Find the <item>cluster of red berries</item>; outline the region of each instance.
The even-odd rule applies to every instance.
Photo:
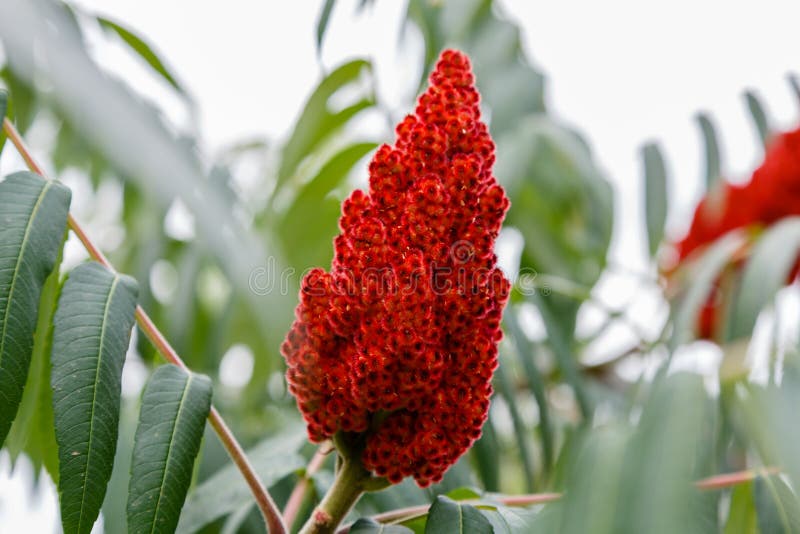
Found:
[[[335,253],[330,272],[316,268],[303,279],[295,321],[281,349],[288,365],[287,381],[305,419],[311,441],[320,442],[340,431],[365,433],[364,467],[394,483],[412,475],[421,487],[434,483],[479,437],[488,412],[492,373],[496,369],[501,314],[511,286],[496,265],[494,243],[510,203],[491,173],[496,151],[485,124],[480,121],[479,100],[467,56],[451,49],[443,52],[430,77],[430,87],[419,99],[417,109],[397,126],[395,146],[382,145],[369,165],[369,193],[357,189],[343,202],[339,236],[334,241]]]
[[[683,261],[694,252],[732,230],[749,227],[767,227],[783,218],[800,214],[800,129],[773,137],[769,144],[764,161],[748,182],[741,186],[723,182],[698,203],[688,234],[676,245],[679,261]],[[722,295],[718,283],[701,311],[697,327],[699,338],[713,339],[718,332]],[[793,280],[799,272],[796,265],[787,281]],[[742,268],[743,260],[739,259],[731,268],[738,269]]]

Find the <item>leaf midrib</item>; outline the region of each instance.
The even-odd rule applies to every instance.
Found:
[[[93,426],[95,419],[94,415],[96,403],[96,398],[101,365],[103,360],[104,346],[104,341],[110,308],[116,287],[120,279],[118,275],[114,276],[105,305],[103,314],[101,332],[99,343],[99,350],[95,378],[93,382],[93,393],[90,417],[89,434],[86,466],[84,470],[83,483],[83,492],[81,502],[81,506],[78,523],[78,532],[80,532],[84,517],[88,476],[90,464],[92,448],[92,444],[94,437],[93,430]]]
[[[31,212],[31,215],[28,221],[20,248],[20,252],[15,265],[5,311],[4,311],[2,335],[0,335],[0,363],[2,363],[7,332],[8,318],[13,301],[13,297],[20,266],[23,260],[33,222],[36,218],[44,198],[54,182],[46,182],[43,187]]]
[[[155,508],[150,534],[154,534],[159,514],[160,505],[164,492],[164,484],[168,474],[170,465],[171,455],[172,448],[175,440],[175,436],[180,422],[182,413],[184,409],[184,405],[187,394],[193,378],[192,374],[188,372],[186,383],[184,387],[173,427],[168,445],[166,462],[161,481],[159,485],[159,492]]]

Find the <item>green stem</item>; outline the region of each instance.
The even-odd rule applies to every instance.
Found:
[[[358,458],[349,458],[342,456],[341,467],[337,473],[333,484],[327,494],[315,509],[299,534],[332,534],[361,496],[367,490],[366,483],[372,478],[370,472],[365,469]]]

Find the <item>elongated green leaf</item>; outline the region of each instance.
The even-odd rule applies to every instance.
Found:
[[[739,249],[744,242],[743,236],[740,232],[734,231],[715,241],[694,264],[690,266],[687,272],[683,273],[683,278],[686,282],[686,288],[673,306],[673,331],[669,341],[670,352],[690,339],[697,319],[700,308],[710,293],[714,282],[721,271],[729,262],[734,253]]]
[[[696,120],[701,131],[703,139],[705,159],[705,174],[706,190],[710,192],[721,177],[721,167],[719,146],[717,136],[716,129],[709,115],[699,112],[696,116]]]
[[[104,30],[114,33],[135,52],[155,71],[160,75],[175,89],[180,93],[186,95],[183,88],[156,53],[151,46],[129,29],[105,17],[97,17],[96,20]]]
[[[655,144],[646,144],[641,151],[644,164],[645,186],[645,214],[649,252],[651,256],[655,255],[663,236],[667,212],[667,178],[664,160],[659,147]]]
[[[530,452],[527,437],[530,433],[526,429],[517,405],[515,393],[511,380],[506,370],[506,364],[501,362],[495,372],[495,378],[494,382],[498,388],[500,394],[506,402],[510,413],[514,430],[514,436],[516,440],[523,471],[522,475],[526,486],[526,491],[533,492],[535,487],[535,476],[533,459]],[[503,358],[507,363],[509,355],[504,350],[503,354]]]
[[[771,129],[767,115],[763,104],[758,96],[753,91],[748,91],[744,94],[748,110],[759,138],[764,146],[767,145],[771,136]]]
[[[504,506],[496,506],[481,505],[479,509],[482,514],[488,519],[492,526],[494,534],[532,534],[534,531],[534,523],[538,513],[524,508],[512,508]]]
[[[352,534],[407,534],[414,532],[410,529],[401,525],[388,525],[382,524],[370,518],[360,518],[350,527],[349,532]]]
[[[55,440],[51,382],[51,357],[53,319],[61,289],[59,268],[61,257],[60,255],[42,290],[39,306],[39,315],[36,327],[30,370],[17,417],[12,425],[5,444],[13,459],[23,451],[33,462],[37,477],[41,467],[45,468],[53,481],[58,482],[58,468],[57,445]],[[67,238],[65,233],[62,243]]]
[[[554,460],[554,445],[552,424],[550,420],[550,412],[546,394],[544,381],[534,359],[536,354],[532,344],[522,332],[516,310],[513,306],[509,304],[504,315],[504,323],[505,329],[510,335],[515,347],[515,351],[525,374],[528,384],[534,395],[539,411],[539,423],[538,430],[542,440],[543,470],[548,473],[551,468]]]
[[[761,534],[792,534],[800,532],[800,501],[785,482],[779,476],[766,476],[757,478],[753,487],[755,504],[758,516],[758,526]]]
[[[199,450],[206,419],[209,413],[212,393],[211,381],[206,376],[188,373],[173,365],[163,365],[154,372],[144,391],[139,423],[136,433],[133,455],[128,504],[128,527],[130,532],[171,533],[175,531],[191,479],[194,462]]]
[[[339,67],[322,80],[307,102],[290,138],[284,148],[278,175],[278,187],[282,186],[293,174],[302,160],[309,154],[325,139],[337,130],[355,115],[361,111],[374,105],[375,101],[371,90],[354,103],[339,110],[332,110],[329,100],[338,91],[350,85],[357,86],[356,84],[365,72],[371,72],[371,63],[365,60],[354,60]]]
[[[234,465],[229,464],[196,487],[187,499],[177,532],[187,534],[196,532],[207,524],[227,514],[233,513],[244,505],[252,501],[252,496],[241,474]],[[265,485],[270,486],[284,476],[305,465],[305,460],[297,451],[306,440],[304,427],[298,427],[286,429],[277,437],[269,438],[247,451],[247,455]]]
[[[79,266],[70,273],[63,287],[53,322],[52,366],[51,379],[56,438],[59,456],[59,488],[62,523],[65,533],[90,533],[102,505],[113,465],[118,433],[122,369],[132,329],[138,289],[135,281],[128,276],[114,274],[98,263],[90,262]]]
[[[335,4],[335,0],[326,0],[322,8],[317,22],[316,31],[316,37],[317,55],[321,54],[323,40],[328,27],[329,22],[332,11]]]
[[[483,516],[479,510],[470,505],[456,502],[440,494],[430,508],[424,534],[493,534],[492,524]]]
[[[757,534],[757,515],[755,507],[752,481],[739,485],[734,488],[731,495],[730,509],[723,533],[725,534]]]
[[[476,470],[485,490],[490,491],[498,491],[500,484],[499,460],[496,451],[499,450],[499,445],[496,432],[490,410],[490,415],[484,424],[481,437],[474,444],[471,450],[471,454],[476,464]]]
[[[771,302],[776,292],[789,282],[788,277],[796,261],[800,247],[800,217],[790,217],[779,222],[764,232],[755,246],[746,266],[743,277],[727,322],[725,339],[729,341],[750,336],[760,312],[764,306]]]
[[[795,73],[790,73],[787,77],[794,96],[796,100],[800,103],[800,81]]]
[[[551,300],[537,293],[528,297],[538,308],[545,325],[548,335],[548,340],[559,366],[564,374],[567,382],[573,388],[578,406],[583,416],[589,418],[592,412],[590,400],[571,345],[572,339],[571,332],[567,330],[554,308]]]
[[[672,534],[676,532],[699,534],[718,531],[715,525],[709,525],[705,507],[698,490],[692,486],[692,481],[708,474],[699,470],[699,457],[710,445],[710,440],[706,439],[712,406],[699,376],[686,373],[676,373],[654,383],[652,393],[645,405],[634,435],[627,445],[622,466],[622,481],[614,527],[608,533],[625,533]],[[596,491],[605,492],[606,488],[602,481],[597,481]]]
[[[17,411],[28,375],[42,287],[56,264],[65,230],[71,194],[67,188],[55,182],[49,182],[32,173],[23,172],[10,175],[0,185],[0,446],[4,442]]]
[[[7,137],[3,128],[4,119],[8,110],[8,93],[4,90],[0,90],[0,154],[1,154]]]
[[[279,234],[284,243],[288,258],[293,266],[300,269],[329,263],[332,256],[330,244],[338,231],[337,220],[340,214],[340,201],[330,195],[331,191],[340,186],[358,161],[376,148],[377,144],[371,142],[355,143],[343,149],[324,164],[317,174],[299,193],[281,220],[279,227]],[[295,245],[302,242],[300,247]]]

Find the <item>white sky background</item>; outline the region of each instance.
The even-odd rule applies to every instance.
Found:
[[[784,78],[788,71],[800,72],[800,4],[787,0],[737,1],[725,0],[650,2],[631,0],[533,2],[522,0],[502,0],[504,11],[521,25],[529,57],[547,76],[547,103],[551,111],[586,135],[616,192],[615,237],[611,255],[615,261],[635,270],[647,270],[642,222],[640,144],[652,139],[662,142],[672,180],[669,233],[678,235],[684,230],[702,187],[702,143],[692,117],[697,110],[711,111],[722,137],[723,169],[732,179],[745,179],[762,156],[741,95],[744,89],[754,89],[762,98],[775,124],[787,128],[798,123],[798,106]],[[125,23],[153,44],[197,101],[204,146],[211,155],[230,143],[252,137],[283,139],[320,74],[314,43],[314,29],[321,1],[255,2],[246,0],[175,2],[148,0],[79,0],[74,3]],[[406,2],[378,0],[375,7],[354,18],[355,0],[339,0],[321,58],[327,70],[356,55],[374,59],[382,98],[393,109],[407,100],[417,81],[422,45],[414,32],[398,47],[398,30]],[[38,499],[28,499],[30,474],[25,467],[9,479],[7,458],[0,455],[0,532],[47,532],[57,524],[55,497],[50,486]],[[95,57],[158,103],[178,122],[187,120],[179,100],[121,47],[95,48]],[[616,307],[625,304],[635,290],[627,280],[607,276],[600,290],[605,300]],[[655,302],[638,303],[640,315],[654,314]]]

